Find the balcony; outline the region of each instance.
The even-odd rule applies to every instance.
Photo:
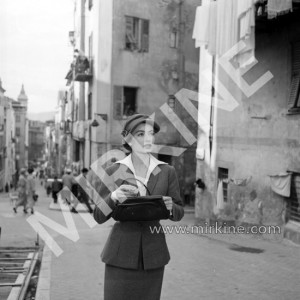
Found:
[[[88,57],[84,56],[81,55],[76,58],[76,61],[71,64],[71,67],[65,78],[66,80],[67,78],[67,85],[70,85],[73,80],[75,81],[82,82],[89,82],[92,78],[93,77],[92,72],[92,60],[87,58]]]

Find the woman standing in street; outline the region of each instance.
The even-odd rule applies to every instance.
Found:
[[[31,209],[31,214],[34,214],[34,208],[33,208],[35,203],[34,199],[35,191],[35,179],[33,175],[33,168],[29,168],[28,170],[27,183],[27,193],[28,191],[27,198],[27,208]]]
[[[24,207],[23,210],[24,213],[27,213],[26,207],[27,203],[27,183],[26,174],[26,170],[27,169],[23,168],[20,170],[20,174],[19,179],[17,185],[18,196],[18,200],[17,200],[14,208],[13,209],[14,212],[17,213],[17,209],[19,206],[23,206]]]
[[[134,222],[116,222],[111,231],[101,256],[103,261],[106,265],[105,270],[104,300],[159,300],[161,292],[165,264],[169,263],[170,257],[163,231],[159,230],[161,226],[158,219],[154,221]],[[107,169],[98,192],[113,212],[117,202],[122,202],[132,195],[146,196],[147,190],[153,195],[161,195],[166,207],[170,212],[169,220],[180,221],[184,215],[177,177],[174,168],[163,162],[158,160],[150,154],[153,147],[155,135],[160,129],[159,125],[146,115],[137,114],[130,117],[126,122],[122,134],[124,147],[131,152],[127,157],[115,163]],[[94,212],[94,218],[100,224],[108,220],[113,214],[105,215],[100,208],[96,206]],[[152,231],[156,227],[158,231]]]

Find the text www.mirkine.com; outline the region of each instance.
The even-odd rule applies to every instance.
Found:
[[[241,226],[230,226],[220,225],[219,226],[217,222],[215,225],[209,225],[205,226],[199,225],[188,226],[186,225],[181,225],[177,226],[177,225],[154,226],[150,226],[150,232],[153,234],[161,233],[168,234],[281,234],[281,227],[274,225],[267,226],[261,225],[260,226],[256,225],[247,227]]]

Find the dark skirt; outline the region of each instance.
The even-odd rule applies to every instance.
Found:
[[[136,270],[126,269],[115,267],[110,265],[106,265],[105,270],[104,296],[104,300],[159,300],[161,292],[164,271],[164,267],[156,269],[150,270],[144,270],[140,268]]]

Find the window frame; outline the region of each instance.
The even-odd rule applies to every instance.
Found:
[[[124,90],[127,88],[135,89],[136,90],[135,103],[135,109],[133,113],[137,113],[137,109],[138,99],[139,87],[127,86],[114,85],[113,88],[113,118],[117,120],[127,119],[130,115],[124,115],[124,107],[125,103]]]
[[[150,20],[136,17],[132,16],[125,15],[125,43],[124,50],[134,52],[134,51],[141,52],[146,53],[144,52],[149,52],[149,44]]]
[[[222,167],[218,167],[218,183],[220,179],[221,180],[223,181],[223,196],[224,202],[228,203],[228,189],[229,169],[227,168]]]
[[[15,132],[16,136],[20,137],[21,135],[21,128],[20,127],[16,127]]]
[[[93,116],[92,112],[93,110],[92,94],[92,92],[89,92],[88,97],[88,101],[87,105],[88,107],[87,118],[88,120],[92,120]]]

